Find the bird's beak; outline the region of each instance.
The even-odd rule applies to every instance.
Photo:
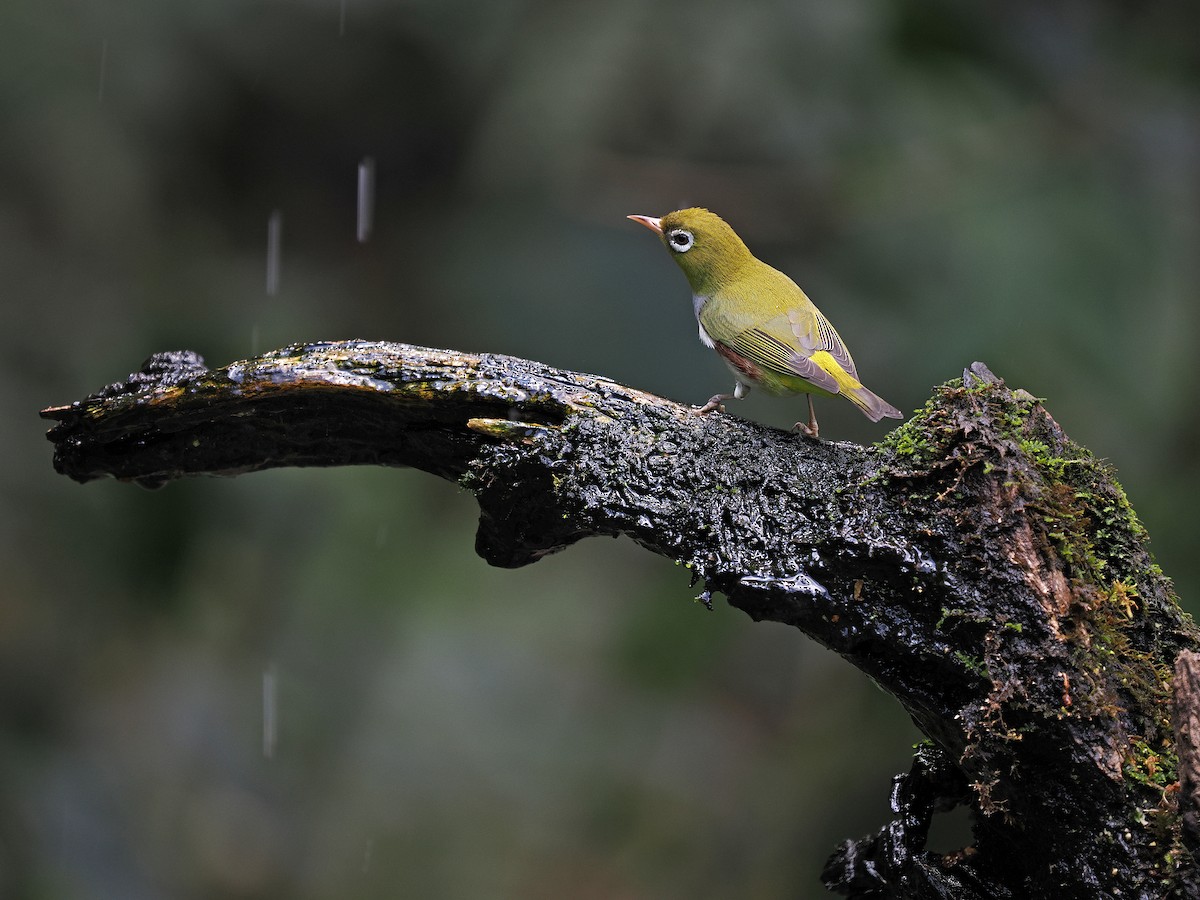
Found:
[[[626,217],[643,225],[657,234],[662,235],[661,219],[643,215],[630,215]]]

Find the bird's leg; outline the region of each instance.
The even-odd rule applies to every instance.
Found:
[[[730,399],[743,399],[749,392],[750,388],[740,382],[736,382],[733,393],[717,394],[710,398],[707,403],[695,409],[696,415],[705,415],[713,411],[717,411],[724,412],[724,408],[723,401]]]
[[[816,420],[813,402],[813,396],[810,392],[807,396],[809,411],[809,419],[808,423],[798,422],[793,426],[793,431],[798,431],[813,439],[819,439],[819,428]]]

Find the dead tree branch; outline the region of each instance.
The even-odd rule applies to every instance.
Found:
[[[140,372],[77,403],[46,410],[57,470],[81,482],[107,475],[153,487],[192,474],[237,474],[271,467],[366,464],[415,467],[468,486],[482,507],[476,550],[495,566],[522,566],[588,536],[621,534],[690,568],[706,597],[717,591],[753,618],[789,623],[844,656],[897,697],[929,739],[892,793],[896,820],[874,837],[845,843],[830,861],[824,876],[831,889],[856,897],[1181,897],[1195,885],[1191,837],[1182,826],[1171,700],[1174,662],[1182,649],[1198,650],[1197,632],[1146,548],[1146,535],[1108,468],[1068,438],[1035,397],[1008,388],[979,363],[936,392],[926,406],[876,448],[813,441],[720,414],[698,419],[684,406],[599,378],[509,357],[441,351],[397,344],[346,342],[295,346],[212,371],[190,352],[153,356]],[[931,815],[962,803],[975,811],[973,846],[946,859],[924,851]]]

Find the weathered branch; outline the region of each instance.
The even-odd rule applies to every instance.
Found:
[[[236,474],[276,466],[369,464],[414,466],[470,487],[482,508],[476,549],[493,565],[520,566],[590,535],[621,534],[689,566],[708,596],[717,590],[752,617],[792,624],[844,656],[896,696],[930,740],[892,796],[898,819],[878,836],[844,844],[824,873],[830,888],[861,897],[1160,897],[1184,892],[1195,875],[1181,823],[1171,716],[1172,667],[1180,649],[1198,649],[1197,632],[1146,549],[1146,536],[1107,467],[1069,440],[1035,397],[1010,389],[978,363],[876,448],[814,441],[719,414],[699,419],[686,407],[609,381],[508,357],[464,354],[395,344],[351,342],[296,346],[211,371],[193,354],[159,354],[129,380],[69,406],[48,409],[57,470],[81,481],[109,475],[155,487],[188,473]],[[952,857],[936,858],[923,849],[932,813],[966,803],[976,812],[974,846]]]

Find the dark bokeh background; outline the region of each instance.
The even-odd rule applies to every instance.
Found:
[[[190,347],[218,366],[296,340],[362,337],[524,355],[697,403],[729,383],[724,367],[697,343],[686,284],[659,244],[623,216],[705,204],[727,217],[759,255],[796,276],[845,335],[870,386],[909,411],[974,359],[1041,397],[1071,435],[1114,463],[1186,605],[1197,596],[1197,290],[1200,285],[1200,17],[1194,4],[1101,2],[952,4],[911,0],[738,3],[175,0],[9,0],[0,17],[0,240],[3,514],[0,518],[0,897],[765,898],[821,896],[817,872],[835,842],[883,823],[890,774],[906,770],[916,732],[893,701],[839,659],[786,629],[693,604],[686,573],[626,542],[591,541],[523,571],[490,570],[472,554],[474,503],[454,486],[408,470],[285,471],[177,484],[155,494],[111,482],[80,486],[54,475],[36,412],[123,376],[152,351]],[[823,435],[868,442],[883,435],[847,404],[822,404]],[[356,169],[364,158],[375,160],[375,231],[355,242]],[[787,427],[797,404],[752,397],[735,412]],[[282,227],[279,291],[266,294],[267,222],[277,210]]]

